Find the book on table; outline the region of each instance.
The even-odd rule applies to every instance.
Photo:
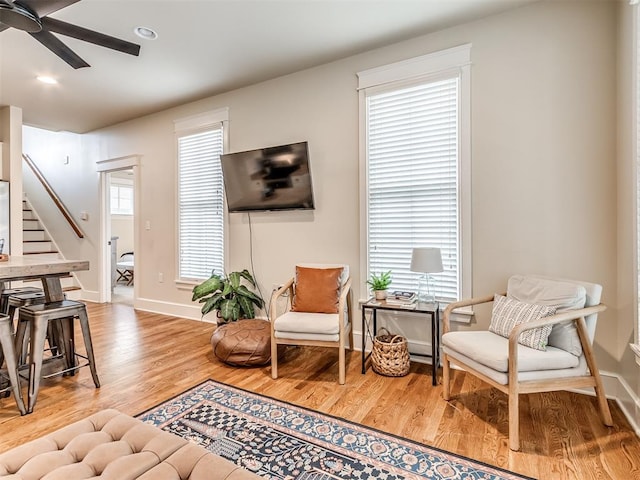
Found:
[[[417,299],[415,292],[401,291],[393,291],[387,296],[386,303],[390,305],[410,305],[415,303]]]

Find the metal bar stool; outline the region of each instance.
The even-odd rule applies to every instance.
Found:
[[[37,292],[21,293],[10,296],[7,301],[9,318],[13,320],[17,309],[32,305],[43,304],[46,302],[46,297],[44,292],[41,290]],[[16,338],[16,342],[21,341],[21,347],[16,346],[16,351],[19,352],[18,367],[19,369],[26,364],[27,360],[28,346],[29,337],[25,334],[26,332],[27,324],[23,322],[18,322]],[[47,336],[50,350],[54,356],[60,355],[63,346],[62,335],[56,325],[49,325]]]
[[[11,319],[5,314],[0,317],[0,343],[6,360],[7,368],[7,375],[9,378],[9,385],[0,391],[10,391],[13,393],[16,403],[22,416],[26,413],[19,382],[17,363],[17,357],[13,341],[13,327]]]
[[[46,378],[67,373],[74,374],[77,369],[89,365],[96,389],[101,386],[97,375],[86,307],[85,303],[69,300],[64,300],[59,302],[54,302],[23,307],[19,311],[19,323],[29,323],[30,339],[30,357],[28,403],[27,412],[31,413],[35,405],[40,385],[42,370],[44,347],[49,321],[60,321],[63,331],[64,349],[66,356],[66,368],[45,377]],[[73,328],[73,322],[75,318],[79,319],[87,355],[81,355],[75,351]],[[80,366],[76,362],[77,357],[84,359],[88,362]],[[16,336],[16,343],[19,349],[23,341]]]
[[[0,297],[0,314],[8,314],[9,309],[8,300],[10,296],[25,293],[30,293],[43,292],[42,288],[30,287],[20,287],[16,288],[11,288],[2,290]]]

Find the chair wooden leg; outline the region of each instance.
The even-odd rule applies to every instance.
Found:
[[[344,345],[343,345],[339,347],[339,383],[340,385],[344,385],[346,381],[346,366],[345,349]]]
[[[519,426],[519,394],[516,387],[515,389],[510,388],[509,397],[508,413],[509,419],[509,448],[514,451],[520,451]]]
[[[594,377],[595,385],[594,387],[603,422],[607,426],[613,426],[613,422],[609,407],[604,390],[601,377],[597,367],[591,344],[587,337],[586,328],[586,324],[584,318],[580,318],[577,322],[577,329],[580,337],[584,355],[591,375]]]
[[[442,357],[443,371],[442,377],[443,393],[443,399],[447,401],[450,400],[450,366],[448,356],[444,353]]]
[[[277,366],[278,358],[278,353],[277,344],[274,336],[272,334],[271,339],[271,375],[273,379],[278,379],[278,364]]]
[[[354,345],[353,328],[353,324],[351,324],[351,327],[349,333],[349,350],[352,351],[354,350]]]

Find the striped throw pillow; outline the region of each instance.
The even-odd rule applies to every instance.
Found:
[[[556,307],[543,305],[525,303],[500,295],[495,295],[492,313],[492,317],[489,329],[492,332],[504,337],[508,338],[511,331],[517,325],[553,315],[556,311]],[[519,336],[518,343],[525,346],[539,350],[546,350],[547,345],[547,341],[552,329],[551,325],[525,331]]]

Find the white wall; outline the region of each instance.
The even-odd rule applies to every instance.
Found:
[[[601,317],[596,340],[597,355],[602,369],[617,371],[622,350],[616,333],[620,306],[631,299],[618,296],[616,258],[616,3],[595,1],[536,3],[525,7],[193,103],[82,136],[82,179],[74,183],[75,194],[92,213],[96,202],[97,175],[93,169],[96,161],[134,154],[142,155],[140,222],[150,222],[151,230],[141,230],[137,277],[140,299],[138,306],[185,314],[189,308],[197,319],[197,306],[191,306],[189,290],[180,290],[171,280],[176,276],[175,180],[174,119],[223,107],[230,108],[230,152],[304,140],[308,141],[317,208],[314,212],[253,213],[253,263],[264,294],[292,273],[296,261],[347,262],[353,272],[356,297],[366,295],[359,277],[358,164],[358,104],[355,72],[466,43],[472,43],[472,104],[473,294],[502,290],[509,275],[518,271],[569,277],[602,283],[609,310]],[[228,267],[234,270],[250,266],[248,216],[235,214],[229,217]],[[421,324],[414,320],[406,323],[407,335],[418,340],[428,340]],[[97,231],[91,216],[89,248],[96,249]],[[489,320],[483,315],[470,328],[485,326]],[[84,256],[96,258],[95,252],[81,251]],[[89,287],[97,287],[97,279],[90,278]],[[158,273],[162,272],[166,281],[158,283]]]
[[[117,245],[117,256],[119,257],[126,252],[134,252],[134,217],[130,215],[111,215],[111,236],[118,236]]]

